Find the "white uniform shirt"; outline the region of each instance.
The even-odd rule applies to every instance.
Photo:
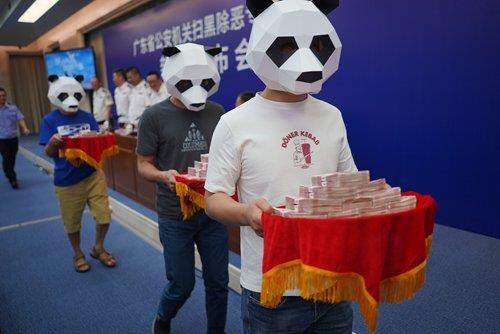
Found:
[[[110,93],[106,88],[101,87],[96,91],[94,91],[93,96],[93,111],[94,117],[97,122],[101,122],[109,120],[109,106],[113,106],[113,100]]]
[[[346,172],[355,172],[357,168],[352,157],[343,120],[340,112],[336,107],[310,96],[304,101],[296,103],[273,102],[258,96],[222,116],[213,136],[210,149],[210,160],[205,189],[213,193],[221,192],[231,196],[237,191],[240,203],[248,203],[263,197],[274,207],[284,204],[286,195],[299,196],[299,186],[311,184],[311,176],[339,171]],[[262,279],[263,240],[249,227],[241,227],[241,285],[248,290],[260,292]]]
[[[170,95],[167,90],[165,83],[162,83],[159,90],[157,92],[150,88],[149,91],[147,102],[146,104],[148,107],[161,102],[165,100],[170,97]]]
[[[129,106],[129,102],[131,91],[131,86],[126,82],[120,86],[115,88],[114,97],[116,105],[116,109],[118,117],[119,117],[118,122],[121,123],[126,123],[128,120]]]
[[[130,96],[129,102],[129,106],[128,121],[133,124],[138,124],[139,120],[147,106],[148,92],[148,87],[145,81],[143,80],[136,86],[132,86]]]

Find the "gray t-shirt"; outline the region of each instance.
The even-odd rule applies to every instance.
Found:
[[[173,169],[181,173],[187,173],[188,167],[194,166],[194,161],[200,160],[200,155],[208,153],[213,133],[224,110],[221,105],[208,101],[205,109],[197,112],[178,108],[168,99],[147,109],[142,116],[139,125],[137,149],[137,154],[145,156],[154,156],[156,167],[160,170],[165,171]],[[157,183],[157,199],[156,206],[159,217],[163,218],[181,220],[182,216],[180,209],[179,198],[164,183]]]

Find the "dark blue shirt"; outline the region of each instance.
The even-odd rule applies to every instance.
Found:
[[[79,110],[79,111],[71,115],[64,115],[58,110],[54,110],[45,116],[42,121],[40,131],[39,144],[45,146],[54,134],[58,133],[58,127],[68,125],[77,125],[86,124],[90,125],[91,130],[99,131],[99,127],[94,118],[90,113]],[[84,162],[77,168],[66,159],[57,157],[53,159],[55,164],[54,177],[54,184],[61,187],[74,185],[78,183],[93,174],[95,169]]]

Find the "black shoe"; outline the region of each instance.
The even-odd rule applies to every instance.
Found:
[[[10,180],[11,187],[14,189],[18,189],[19,188],[19,184],[18,184],[17,180]]]
[[[152,326],[152,334],[169,334],[170,332],[170,321],[166,321],[162,319],[161,319],[159,315],[157,315],[154,320]]]

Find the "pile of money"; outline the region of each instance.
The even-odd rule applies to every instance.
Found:
[[[292,217],[315,218],[348,217],[357,217],[377,215],[406,211],[416,207],[416,196],[401,196],[401,188],[388,185],[385,179],[370,180],[370,171],[361,171],[354,173],[334,173],[312,176],[311,180],[312,186],[299,186],[299,197],[285,196],[285,208],[276,208],[274,213],[281,216]]]
[[[201,161],[195,161],[194,163],[194,167],[188,167],[188,177],[194,179],[198,179],[205,180],[206,178],[208,166],[209,156],[209,154],[202,154],[200,158]]]

